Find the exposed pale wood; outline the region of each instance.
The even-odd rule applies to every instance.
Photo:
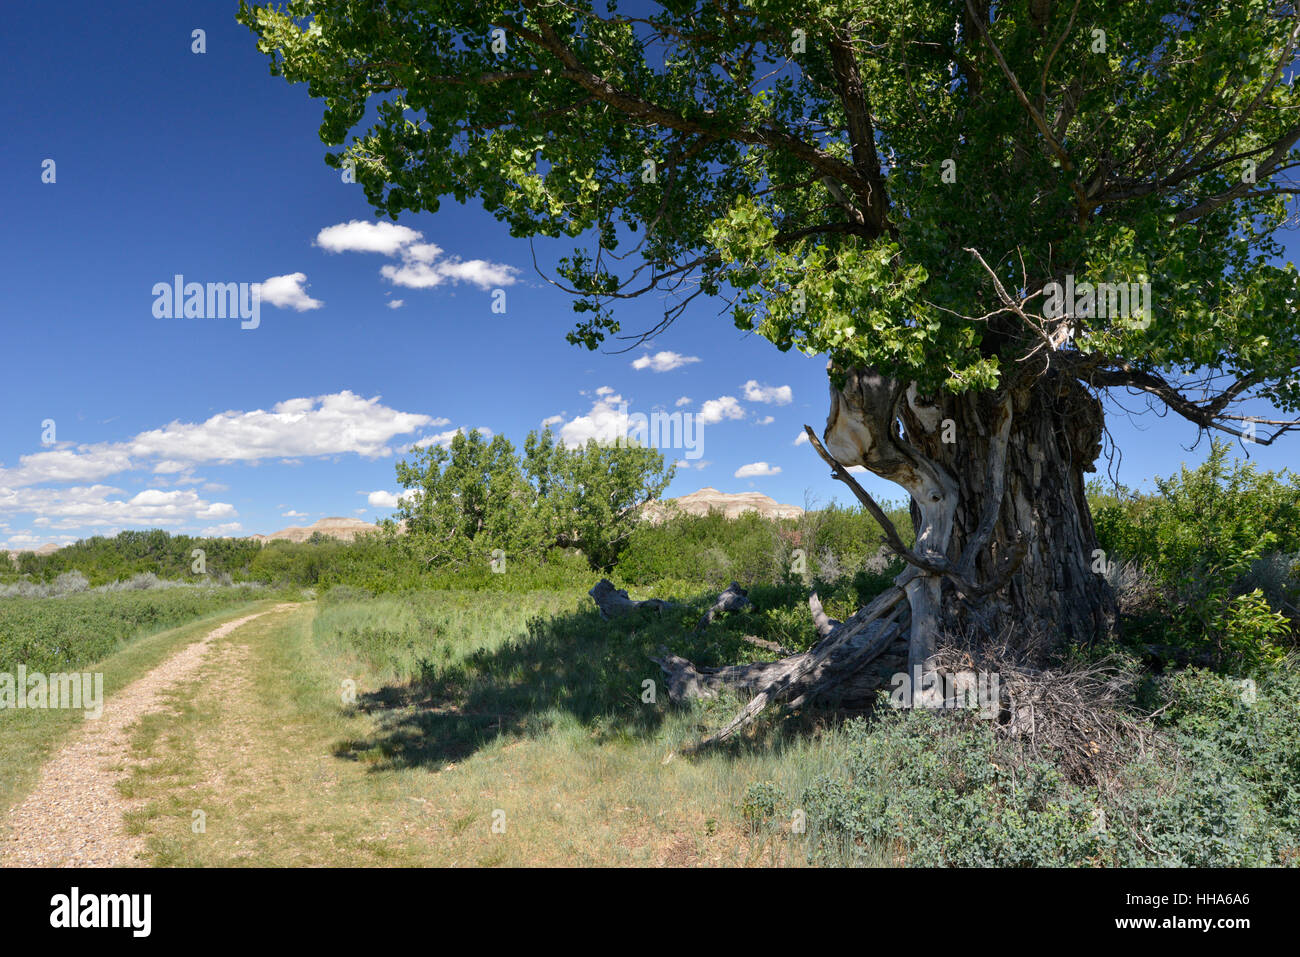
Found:
[[[809,598],[809,604],[818,634],[823,638],[829,635],[840,622],[827,616],[817,594],[813,592]]]
[[[809,689],[791,700],[786,707],[787,712],[811,703],[821,696],[834,691],[842,698],[865,697],[864,692],[883,686],[885,675],[864,675],[868,682],[866,688],[859,685],[849,687],[848,678],[859,673],[904,636],[909,626],[909,608],[905,602],[899,602],[889,616],[872,623],[875,627],[854,647],[824,668]],[[906,657],[896,657],[895,662],[906,663]]]
[[[661,667],[667,677],[667,689],[671,701],[680,702],[693,698],[713,697],[715,693],[708,685],[704,677],[688,660],[672,654],[661,648],[659,656],[650,658]]]
[[[736,611],[753,607],[746,595],[746,591],[736,582],[732,581],[726,590],[720,593],[716,601],[701,619],[696,628],[697,635],[714,621],[719,614],[729,611]]]
[[[589,594],[595,602],[603,617],[607,620],[644,608],[659,612],[666,608],[673,607],[672,603],[659,599],[650,599],[639,601],[631,600],[626,590],[618,589],[607,579],[603,579],[590,589]]]
[[[891,587],[863,610],[842,624],[810,651],[793,659],[787,659],[788,665],[772,678],[765,680],[753,698],[728,725],[685,750],[689,753],[713,746],[726,740],[748,724],[771,703],[794,692],[802,693],[806,680],[812,674],[814,683],[821,667],[837,651],[846,647],[851,639],[858,635],[879,618],[893,613],[898,605],[905,600],[901,589]],[[892,640],[892,635],[886,641],[883,635],[878,635],[879,647],[875,647],[875,654],[882,652]]]

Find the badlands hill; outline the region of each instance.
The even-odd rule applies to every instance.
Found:
[[[19,555],[28,552],[33,552],[40,557],[57,551],[62,546],[52,543],[47,543],[35,549],[27,549],[11,550],[6,553],[10,559],[16,563]]]
[[[264,544],[269,541],[282,540],[299,543],[307,541],[312,535],[316,533],[346,541],[351,541],[359,534],[377,531],[379,526],[354,518],[340,517],[325,517],[306,527],[289,527],[267,535],[252,535],[248,537]]]
[[[756,492],[734,493],[723,493],[712,487],[705,487],[693,493],[661,502],[650,502],[643,508],[642,515],[649,521],[656,523],[665,519],[674,508],[683,513],[695,515],[706,515],[713,511],[719,511],[728,518],[735,518],[744,513],[753,511],[765,518],[798,518],[804,514],[804,509],[798,506],[779,503],[769,496]]]

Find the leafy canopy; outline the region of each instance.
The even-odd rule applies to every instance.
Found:
[[[641,504],[660,496],[675,472],[658,450],[631,444],[598,443],[594,439],[579,447],[568,449],[548,430],[528,433],[522,460],[509,440],[498,434],[489,441],[479,432],[457,433],[446,447],[433,445],[413,450],[412,460],[397,463],[397,480],[405,488],[397,514],[409,534],[408,544],[431,564],[442,565],[481,561],[495,548],[504,551],[506,561],[537,555],[553,547],[581,549],[593,567],[610,567],[637,520]]]
[[[378,212],[436,211],[443,197],[477,198],[517,236],[576,237],[583,243],[559,269],[583,316],[569,338],[593,348],[621,329],[610,308],[621,296],[670,292],[665,324],[696,295],[724,296],[738,325],[789,348],[953,392],[994,385],[1028,355],[1043,355],[1094,385],[1146,387],[1199,370],[1234,377],[1287,410],[1300,407],[1300,334],[1291,312],[1298,277],[1273,236],[1286,220],[1300,98],[1288,80],[1299,28],[1294,4],[1265,0],[1037,0],[1017,3],[962,0],[688,0],[629,4],[527,0],[297,0],[239,9],[277,73],[324,101],[323,142],[348,147],[327,157],[335,167],[349,161]],[[1081,315],[1046,323],[1036,292],[1071,273],[1080,281],[1151,283],[1151,321]]]

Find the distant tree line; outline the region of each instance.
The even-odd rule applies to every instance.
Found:
[[[196,580],[194,550],[202,550],[206,575],[212,579],[323,587],[347,585],[378,593],[425,588],[588,588],[599,574],[659,594],[723,588],[731,580],[752,584],[815,584],[824,592],[837,581],[866,590],[892,568],[877,524],[862,509],[830,505],[795,518],[677,514],[655,523],[638,520],[644,503],[661,495],[673,473],[656,449],[589,444],[569,450],[544,430],[527,436],[522,455],[502,436],[457,435],[448,446],[422,448],[396,468],[404,496],[395,518],[350,543],[317,534],[304,543],[195,537],[152,530],[86,539],[47,555],[23,553],[14,567],[0,567],[0,581],[52,582],[61,574],[79,570],[93,587],[147,573],[174,580]],[[1300,636],[1300,477],[1227,460],[1227,446],[1217,442],[1205,464],[1156,482],[1155,492],[1140,494],[1095,483],[1088,490],[1100,545],[1093,564],[1118,593],[1127,639],[1144,647],[1173,647],[1194,660],[1221,665],[1271,660],[1294,649]],[[908,510],[899,503],[888,509],[893,523],[907,534]]]

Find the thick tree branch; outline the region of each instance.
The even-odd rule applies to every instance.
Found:
[[[563,64],[567,75],[599,100],[625,114],[648,124],[695,134],[718,140],[731,140],[783,151],[807,164],[819,172],[839,180],[863,197],[871,195],[872,185],[854,166],[784,130],[769,126],[729,129],[696,120],[623,90],[585,66],[540,12],[542,5],[535,0],[523,0],[523,5],[538,28],[534,31],[519,24],[504,21],[497,24],[553,55]],[[881,230],[872,228],[878,236]]]
[[[977,15],[971,0],[966,0],[966,7],[972,21],[993,55],[1015,95],[1027,112],[1042,136],[1046,145],[1061,163],[1062,168],[1067,174],[1075,171],[1075,165],[1071,157],[1058,141],[1041,114],[1031,103],[1001,51],[990,35],[981,17]],[[1087,220],[1090,204],[1083,190],[1076,180],[1070,184],[1076,197],[1080,222]]]
[[[846,122],[854,165],[868,185],[868,192],[865,198],[868,220],[880,233],[887,230],[889,204],[876,148],[869,101],[856,56],[849,41],[838,36],[830,41],[831,60],[840,98],[846,114]]]

